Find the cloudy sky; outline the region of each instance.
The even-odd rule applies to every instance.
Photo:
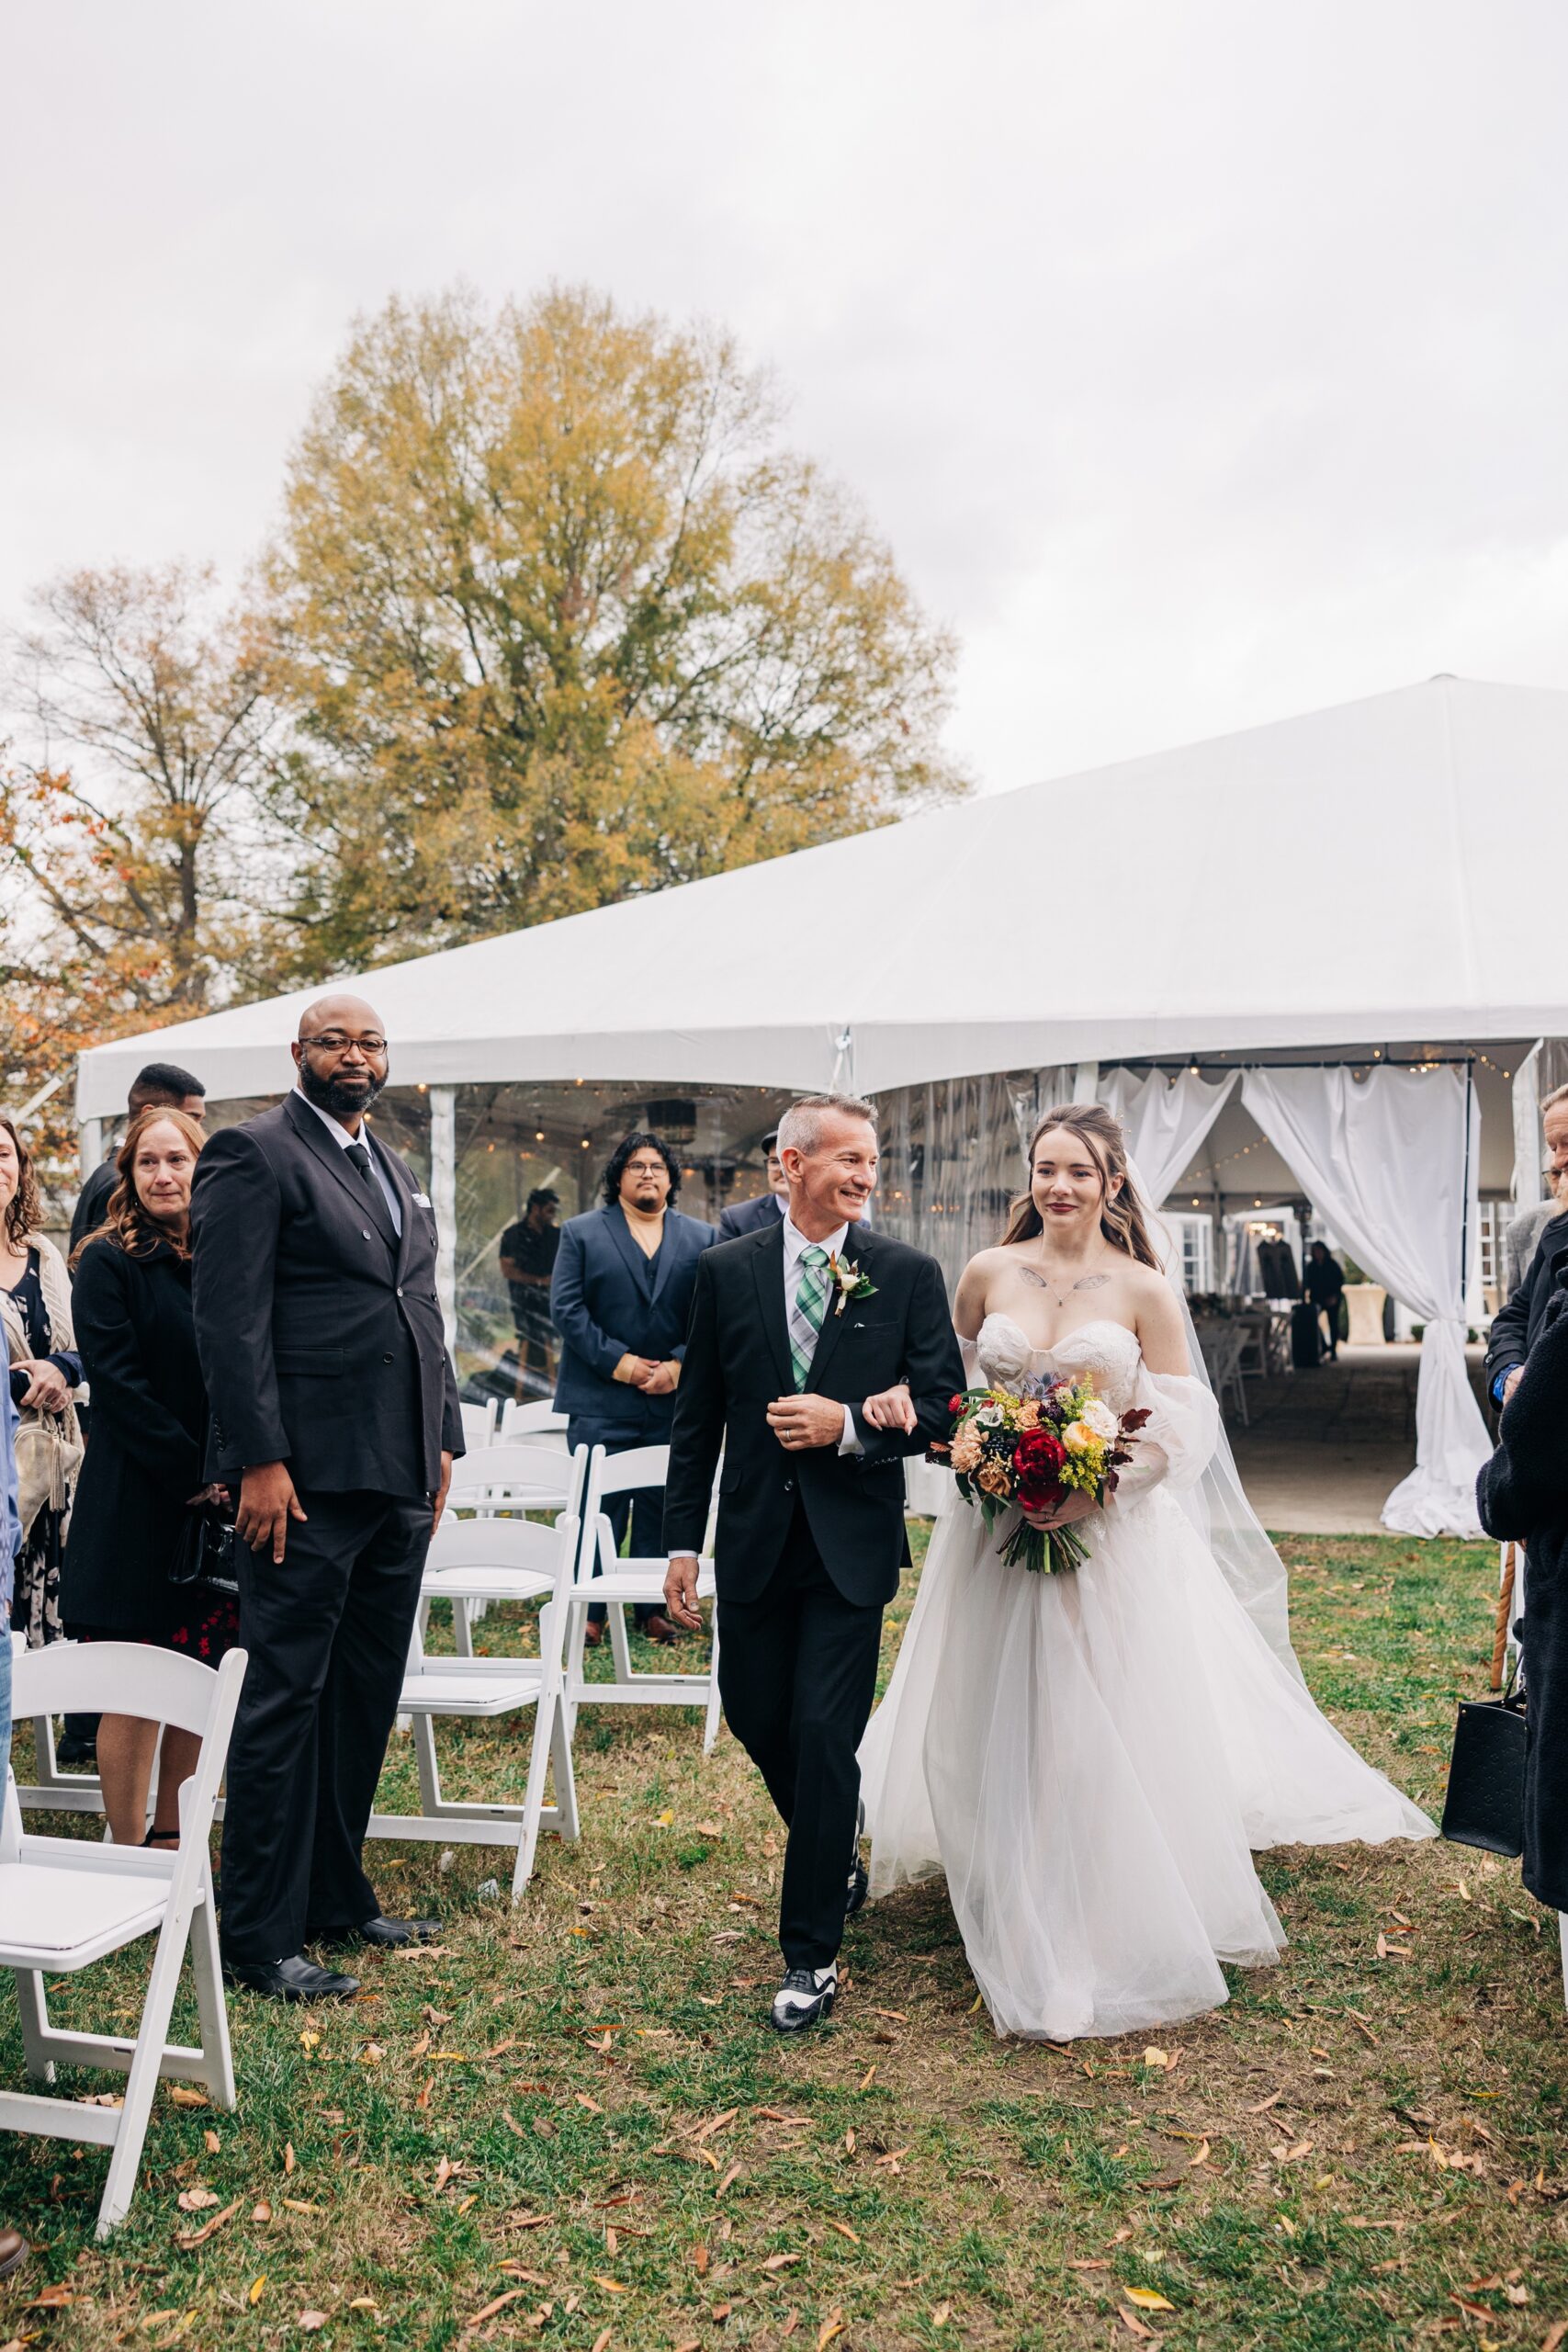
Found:
[[[179,0],[58,0],[7,11],[1,35],[0,616],[19,614],[30,582],[67,565],[204,554],[236,576],[273,516],[284,456],[355,312],[464,277],[496,298],[560,277],[602,285],[629,304],[726,320],[791,394],[793,435],[861,492],[929,606],[957,628],[964,649],[951,741],[979,783],[993,789],[1411,682],[1441,671],[1568,687],[1568,9],[1547,0],[277,0],[246,10]]]

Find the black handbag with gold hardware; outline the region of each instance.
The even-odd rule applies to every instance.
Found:
[[[1523,1792],[1528,1738],[1525,1692],[1515,1692],[1513,1674],[1500,1699],[1460,1702],[1440,1834],[1450,1841],[1474,1846],[1511,1859],[1523,1851]]]

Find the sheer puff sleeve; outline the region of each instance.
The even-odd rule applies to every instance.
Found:
[[[1215,1452],[1219,1431],[1218,1406],[1211,1391],[1193,1376],[1159,1374],[1141,1366],[1129,1408],[1147,1411],[1149,1416],[1131,1445],[1133,1459],[1119,1474],[1116,1492],[1107,1499],[1107,1510],[1124,1511],[1142,1500],[1158,1486],[1167,1485],[1178,1492],[1196,1487]]]

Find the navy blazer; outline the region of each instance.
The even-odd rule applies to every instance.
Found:
[[[627,1352],[661,1362],[683,1359],[698,1260],[717,1240],[713,1227],[671,1209],[665,1212],[663,1236],[650,1291],[647,1261],[618,1203],[576,1216],[563,1226],[551,1283],[550,1312],[561,1343],[555,1408],[604,1433],[635,1434],[648,1442],[664,1442],[673,1418],[674,1396],[652,1397],[613,1377],[615,1367]]]
[[[717,1231],[721,1241],[739,1238],[750,1232],[766,1229],[785,1213],[785,1201],[774,1193],[767,1192],[746,1202],[728,1206],[722,1211]]]

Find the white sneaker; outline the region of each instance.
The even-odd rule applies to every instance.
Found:
[[[801,1968],[788,1970],[772,2005],[771,2023],[780,2032],[794,2032],[807,2030],[831,2012],[838,1987],[836,1962],[816,1970]]]

